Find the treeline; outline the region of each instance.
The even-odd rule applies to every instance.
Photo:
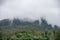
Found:
[[[0,30],[5,30],[3,29],[7,30],[6,29],[10,30],[13,29],[11,30],[22,29],[28,29],[41,30],[60,30],[60,27],[59,27],[56,25],[55,24],[53,28],[52,25],[47,23],[47,21],[45,19],[41,18],[41,23],[39,20],[31,21],[25,20],[27,21],[23,20],[21,20],[16,18],[12,20],[7,19],[1,20],[0,21]]]

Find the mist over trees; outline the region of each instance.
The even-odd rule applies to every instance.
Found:
[[[57,25],[54,25],[54,29],[51,24],[48,24],[46,20],[42,18],[41,17],[41,22],[38,20],[32,21],[34,22],[21,20],[17,18],[16,18],[12,20],[7,19],[1,20],[0,21],[0,30],[8,30],[6,29],[11,30],[23,29],[27,29],[40,30],[60,30],[60,26],[59,28]]]
[[[9,19],[5,19],[0,21],[0,26],[6,26],[10,25],[10,20]]]

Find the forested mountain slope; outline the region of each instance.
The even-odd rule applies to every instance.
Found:
[[[26,20],[26,21],[15,18],[16,19],[10,20],[8,19],[0,20],[0,30],[16,30],[21,29],[25,29],[38,30],[60,30],[60,27],[56,26],[58,25],[54,25],[54,29],[51,24],[48,24],[46,20],[42,18],[41,17],[41,22],[38,20],[32,21],[34,22],[30,21]]]

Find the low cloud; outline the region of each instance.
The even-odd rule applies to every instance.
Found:
[[[27,18],[34,20],[39,19],[42,17],[44,17],[48,22],[49,23],[53,25],[55,25],[55,24],[60,26],[60,20],[59,22],[60,18],[59,20],[60,16],[59,9],[58,8],[58,4],[57,0],[0,0],[0,21],[1,19],[10,18],[8,19],[18,18],[22,19]]]

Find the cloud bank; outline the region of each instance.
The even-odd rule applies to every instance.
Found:
[[[18,18],[22,19],[27,18],[34,20],[39,19],[42,17],[44,17],[48,22],[49,23],[53,25],[55,25],[55,24],[60,26],[60,18],[59,20],[60,16],[59,10],[58,6],[58,4],[57,0],[0,0],[0,21],[1,19],[10,18],[8,19]]]

